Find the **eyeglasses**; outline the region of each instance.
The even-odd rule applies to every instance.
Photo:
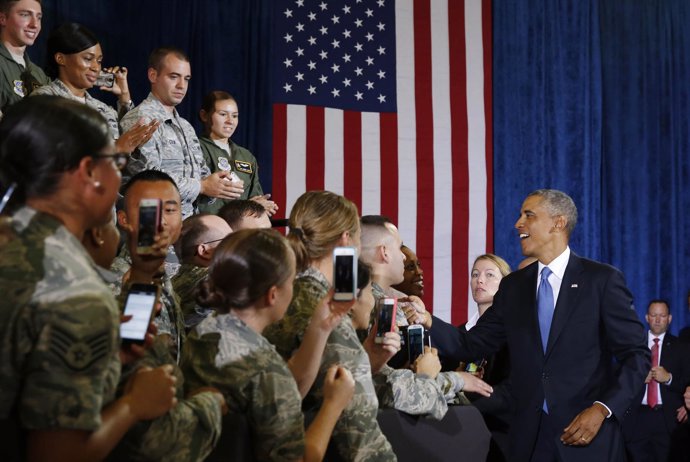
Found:
[[[200,245],[206,245],[222,241],[225,237],[221,238],[205,242],[201,243]]]
[[[196,248],[195,252],[195,256],[198,256],[199,254],[199,246],[206,245],[208,245],[222,241],[224,238],[225,237],[221,238],[205,242],[199,243]]]
[[[129,161],[130,157],[129,153],[116,153],[112,154],[95,154],[91,157],[98,158],[107,158],[112,159],[115,166],[121,171],[126,167]]]

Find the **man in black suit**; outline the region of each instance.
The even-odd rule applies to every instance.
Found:
[[[418,306],[424,324],[430,329],[435,346],[444,354],[462,360],[488,356],[507,342],[512,368],[510,378],[516,407],[511,427],[511,460],[543,462],[557,461],[619,461],[625,458],[620,420],[642,388],[650,365],[650,353],[646,345],[644,329],[633,308],[631,295],[620,272],[613,267],[577,256],[569,249],[568,240],[577,220],[577,210],[569,195],[555,190],[537,190],[526,198],[515,226],[519,234],[523,254],[539,260],[522,270],[512,273],[503,279],[492,306],[468,333],[427,314]]]
[[[687,414],[684,406],[683,393],[688,381],[690,354],[687,346],[667,331],[672,319],[667,301],[662,300],[651,300],[645,318],[650,328],[648,332],[648,345],[652,353],[652,366],[645,381],[647,385],[630,411],[630,418],[626,419],[623,427],[628,455],[630,462],[660,462],[685,460],[679,425],[687,420]]]

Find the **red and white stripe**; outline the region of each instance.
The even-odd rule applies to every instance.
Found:
[[[469,290],[469,271],[475,257],[492,249],[492,238],[491,27],[490,0],[396,0],[397,113],[363,113],[327,108],[274,104],[273,175],[273,196],[287,216],[296,199],[307,190],[327,189],[346,196],[357,204],[361,214],[384,214],[397,223],[404,242],[416,251],[425,272],[425,303],[437,315],[456,324],[464,323],[476,309]]]

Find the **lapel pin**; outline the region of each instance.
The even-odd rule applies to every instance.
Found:
[[[571,288],[578,288],[578,284],[573,284],[572,283]]]

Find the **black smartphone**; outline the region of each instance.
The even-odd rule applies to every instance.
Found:
[[[132,284],[126,298],[124,313],[127,316],[132,316],[130,320],[121,324],[120,329],[120,334],[123,344],[128,344],[132,343],[143,344],[148,328],[153,316],[158,296],[158,286],[153,284]]]
[[[424,351],[424,327],[420,325],[410,325],[407,329],[407,340],[409,361],[411,365],[414,363],[418,356],[422,355]]]
[[[353,247],[336,247],[333,252],[334,270],[334,292],[333,299],[337,301],[348,301],[355,299],[357,292],[357,266],[358,262],[356,249]]]
[[[160,199],[142,199],[139,204],[139,215],[137,247],[137,253],[142,255],[151,254],[155,236],[160,228],[161,222],[161,213],[162,203]]]
[[[397,308],[397,298],[384,298],[379,300],[378,305],[378,315],[377,330],[375,338],[375,343],[382,343],[386,332],[394,331],[395,327],[395,315]]]

